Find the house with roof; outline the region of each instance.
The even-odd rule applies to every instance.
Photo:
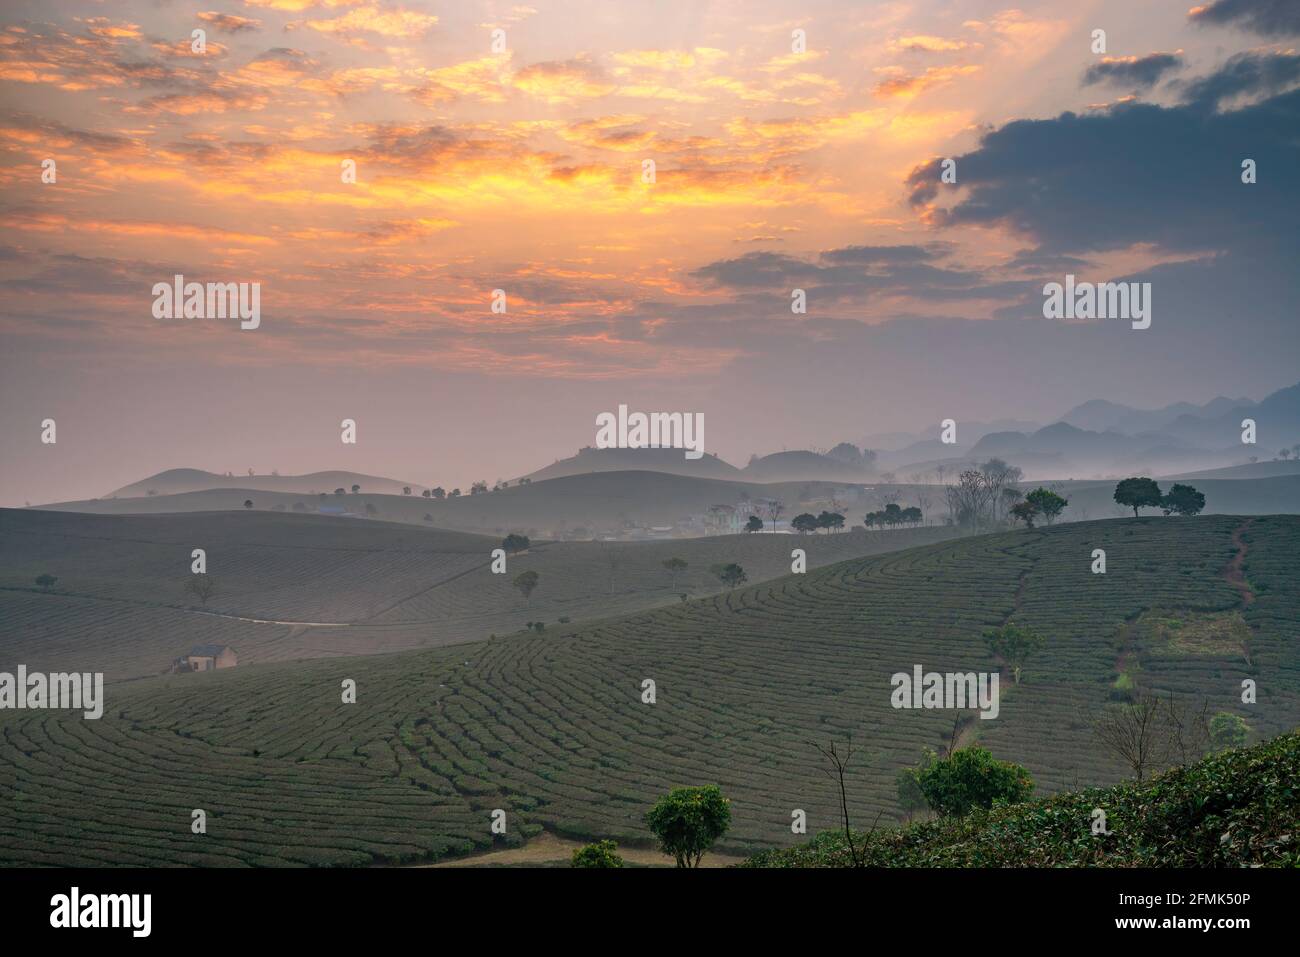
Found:
[[[232,647],[216,644],[195,645],[189,653],[174,660],[172,669],[173,673],[198,672],[233,667],[237,665],[237,656]]]

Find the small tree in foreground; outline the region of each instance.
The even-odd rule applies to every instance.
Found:
[[[611,840],[601,840],[573,850],[571,861],[571,866],[577,868],[620,868],[624,866],[623,860],[617,853],[617,844]]]
[[[751,515],[748,520],[745,527],[745,531],[749,533],[761,532],[764,528],[764,524],[761,518],[756,515]]]
[[[868,840],[874,833],[883,809],[879,814],[859,848],[852,831],[847,800],[847,790],[845,776],[853,755],[851,737],[847,737],[843,754],[839,753],[833,740],[826,749],[813,742],[814,746],[828,762],[830,768],[823,768],[824,772],[837,782],[840,804],[840,818],[851,859],[855,867],[865,867]]]
[[[1064,498],[1055,492],[1040,486],[1025,496],[1025,502],[1031,504],[1049,526],[1051,525],[1068,505],[1068,500]]]
[[[645,823],[660,841],[662,851],[675,859],[679,868],[696,868],[707,849],[726,832],[731,820],[729,801],[717,785],[675,788],[645,815]]]
[[[963,816],[978,808],[988,809],[998,804],[1015,804],[1027,801],[1032,795],[1035,785],[1025,767],[995,759],[989,751],[976,745],[954,751],[946,757],[936,757],[917,772],[917,782],[929,807],[942,816]]]

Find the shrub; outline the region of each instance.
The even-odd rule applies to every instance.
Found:
[[[574,850],[571,860],[571,866],[577,868],[619,868],[624,866],[623,860],[617,853],[617,844],[610,840],[602,840]]]
[[[1019,765],[996,760],[988,750],[977,745],[954,751],[950,756],[936,759],[919,771],[916,779],[928,805],[941,816],[963,816],[976,808],[988,809],[998,804],[1017,804],[1028,800],[1035,787],[1027,770]]]

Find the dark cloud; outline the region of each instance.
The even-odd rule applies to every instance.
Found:
[[[1074,254],[1129,247],[1141,242],[1174,252],[1239,252],[1274,262],[1297,252],[1296,208],[1300,208],[1300,183],[1292,173],[1300,164],[1300,92],[1290,92],[1229,112],[1216,112],[1203,98],[1170,107],[1126,103],[1085,115],[1066,113],[1052,119],[1015,121],[987,134],[976,151],[957,158],[957,186],[940,185],[938,159],[917,167],[908,178],[913,204],[923,207],[936,225],[1001,225],[1036,241],[1045,253]],[[1242,162],[1248,158],[1257,161],[1259,182],[1250,186],[1240,182]],[[1204,94],[1229,84],[1232,68],[1201,81]],[[950,192],[957,202],[945,208],[939,201]]]
[[[739,300],[755,305],[773,301],[768,290],[805,289],[811,299],[840,302],[859,300],[872,293],[909,296],[930,301],[1005,298],[1023,294],[1023,282],[991,282],[983,273],[933,263],[949,254],[948,245],[938,243],[929,245],[851,246],[822,252],[814,261],[776,252],[752,252],[738,258],[713,262],[693,271],[692,276],[711,284],[740,291]]]
[[[1231,57],[1224,66],[1210,76],[1185,84],[1185,100],[1215,108],[1223,101],[1239,96],[1271,95],[1282,91],[1300,82],[1300,55],[1292,53],[1243,53]]]
[[[1212,0],[1207,4],[1192,8],[1188,14],[1190,21],[1202,25],[1232,25],[1265,36],[1283,36],[1300,34],[1300,4],[1293,0]]]
[[[261,21],[230,14],[215,12],[201,12],[197,14],[199,19],[215,29],[229,33],[250,32],[260,29]]]
[[[1107,57],[1086,69],[1082,79],[1082,86],[1088,86],[1100,83],[1109,83],[1140,89],[1144,89],[1155,85],[1165,74],[1181,69],[1185,62],[1179,53],[1152,53],[1142,57]]]

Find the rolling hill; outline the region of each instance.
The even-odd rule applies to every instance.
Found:
[[[738,535],[647,543],[541,543],[508,559],[507,575],[491,574],[490,555],[501,539],[374,521],[347,521],[320,516],[257,512],[113,516],[0,509],[0,661],[21,661],[34,668],[104,671],[110,680],[159,674],[193,645],[217,642],[234,646],[242,663],[377,653],[454,643],[517,631],[532,620],[554,627],[561,617],[576,620],[639,611],[722,590],[709,566],[738,561],[754,582],[789,572],[791,548],[803,547],[811,567],[954,537],[955,530],[936,527],[809,536]],[[217,589],[205,606],[184,591],[195,547],[206,550],[207,570]],[[540,584],[527,601],[511,583],[517,573],[537,571]],[[48,573],[59,579],[47,593],[33,584],[36,576]],[[689,563],[675,578],[662,565],[673,556]]]
[[[837,802],[813,744],[853,735],[867,757],[849,776],[852,811],[859,819],[896,815],[893,774],[950,735],[952,712],[892,709],[890,675],[918,664],[937,671],[995,669],[980,638],[981,630],[1013,619],[1048,638],[1017,686],[1005,680],[998,719],[970,721],[965,732],[1001,757],[1027,765],[1043,794],[1119,781],[1122,768],[1092,737],[1089,719],[1130,685],[1207,699],[1211,709],[1241,713],[1258,741],[1300,724],[1300,654],[1294,631],[1300,612],[1300,518],[1203,516],[1099,521],[955,540],[844,562],[660,609],[490,640],[391,655],[262,664],[205,674],[156,677],[113,685],[103,720],[87,721],[60,711],[0,714],[0,787],[14,798],[0,812],[0,864],[352,865],[422,861],[519,841],[546,829],[564,836],[647,842],[642,814],[672,785],[717,782],[732,801],[733,825],[720,850],[751,851],[790,845],[790,809],[806,809],[811,831],[834,826]],[[1259,703],[1242,705],[1239,684],[1247,676],[1259,682]],[[489,834],[492,809],[508,812],[507,837]],[[207,811],[208,833],[194,836],[188,827],[195,807]],[[1089,572],[1095,547],[1109,554],[1106,575]],[[99,611],[83,620],[80,638],[92,644]],[[341,704],[340,684],[356,681],[357,704]],[[644,679],[656,682],[655,704],[641,701]]]
[[[329,492],[341,487],[349,490],[357,483],[364,491],[385,494],[401,494],[404,486],[412,486],[410,483],[348,471],[336,470],[314,472],[301,475],[225,475],[194,469],[181,468],[167,470],[113,491],[103,498],[127,498],[157,495],[163,496],[236,487],[242,489],[258,491],[269,491],[302,495]]]

